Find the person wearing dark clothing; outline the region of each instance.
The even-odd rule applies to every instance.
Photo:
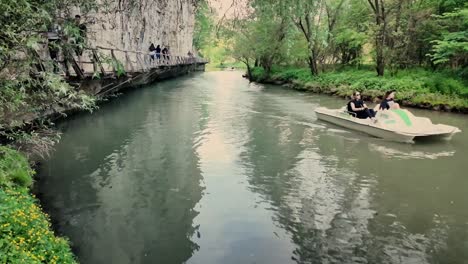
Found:
[[[150,53],[149,53],[152,60],[154,60],[156,56],[156,49],[153,43],[152,42],[149,48]]]
[[[389,90],[391,91],[387,91],[382,102],[380,104],[379,110],[380,110],[399,109],[400,107],[398,103],[394,102],[395,92],[394,90]]]
[[[161,49],[160,45],[157,45],[156,50],[155,48],[156,55],[156,57],[159,61],[161,57]]]
[[[60,43],[60,33],[61,27],[57,24],[53,24],[52,26],[47,33],[48,41],[48,48],[50,57],[52,61],[53,66],[53,70],[54,74],[59,72],[58,60],[60,48],[59,49]]]
[[[374,118],[376,113],[372,109],[368,109],[367,105],[364,103],[359,92],[355,92],[354,91],[352,100],[348,102],[347,107],[348,112],[349,112],[354,116],[361,119],[372,118]]]
[[[163,51],[162,49],[163,59],[164,61],[168,61],[168,55],[167,57],[168,51],[167,47],[164,47]]]
[[[76,37],[74,42],[75,46],[74,48],[76,54],[78,58],[78,64],[82,71],[84,71],[83,66],[81,61],[81,57],[83,54],[83,50],[85,45],[86,39],[86,34],[87,28],[85,24],[81,22],[81,16],[79,15],[75,15],[75,23],[79,30],[79,36]]]
[[[85,24],[83,23],[81,23],[81,17],[80,15],[76,15],[75,18],[75,23],[77,26],[79,30],[79,35],[75,40],[75,45],[76,43],[75,50],[77,56],[82,56],[83,51],[83,47],[85,43],[87,28]]]

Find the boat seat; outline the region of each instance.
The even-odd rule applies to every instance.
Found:
[[[354,117],[358,116],[357,115],[357,114],[353,112],[347,111],[347,107],[345,106],[340,109],[343,111],[343,112],[353,116]]]

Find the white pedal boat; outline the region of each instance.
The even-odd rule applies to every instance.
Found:
[[[411,143],[419,139],[426,138],[430,138],[450,140],[455,133],[462,132],[457,127],[441,124],[433,124],[430,119],[423,117],[417,117],[407,110],[401,109],[378,111],[375,118],[376,121],[369,119],[360,119],[347,112],[346,108],[338,109],[329,109],[324,107],[320,107],[314,110],[318,119],[332,123],[336,125],[365,133],[375,137],[381,138],[394,141]]]

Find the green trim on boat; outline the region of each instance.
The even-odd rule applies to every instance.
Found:
[[[412,126],[412,123],[407,113],[404,111],[400,109],[393,109],[395,110],[391,110],[395,113],[404,121],[407,126]]]

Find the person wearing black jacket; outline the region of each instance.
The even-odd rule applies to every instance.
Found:
[[[361,119],[371,118],[371,119],[375,117],[375,113],[374,110],[368,108],[361,98],[360,92],[354,92],[352,98],[352,100],[348,102],[347,107],[348,112],[349,112],[354,116]]]
[[[164,61],[168,62],[169,58],[167,55],[168,54],[168,50],[167,47],[165,47],[162,49],[163,59]]]
[[[156,50],[155,48],[156,55],[156,57],[159,61],[161,57],[161,49],[160,45],[157,45]]]

